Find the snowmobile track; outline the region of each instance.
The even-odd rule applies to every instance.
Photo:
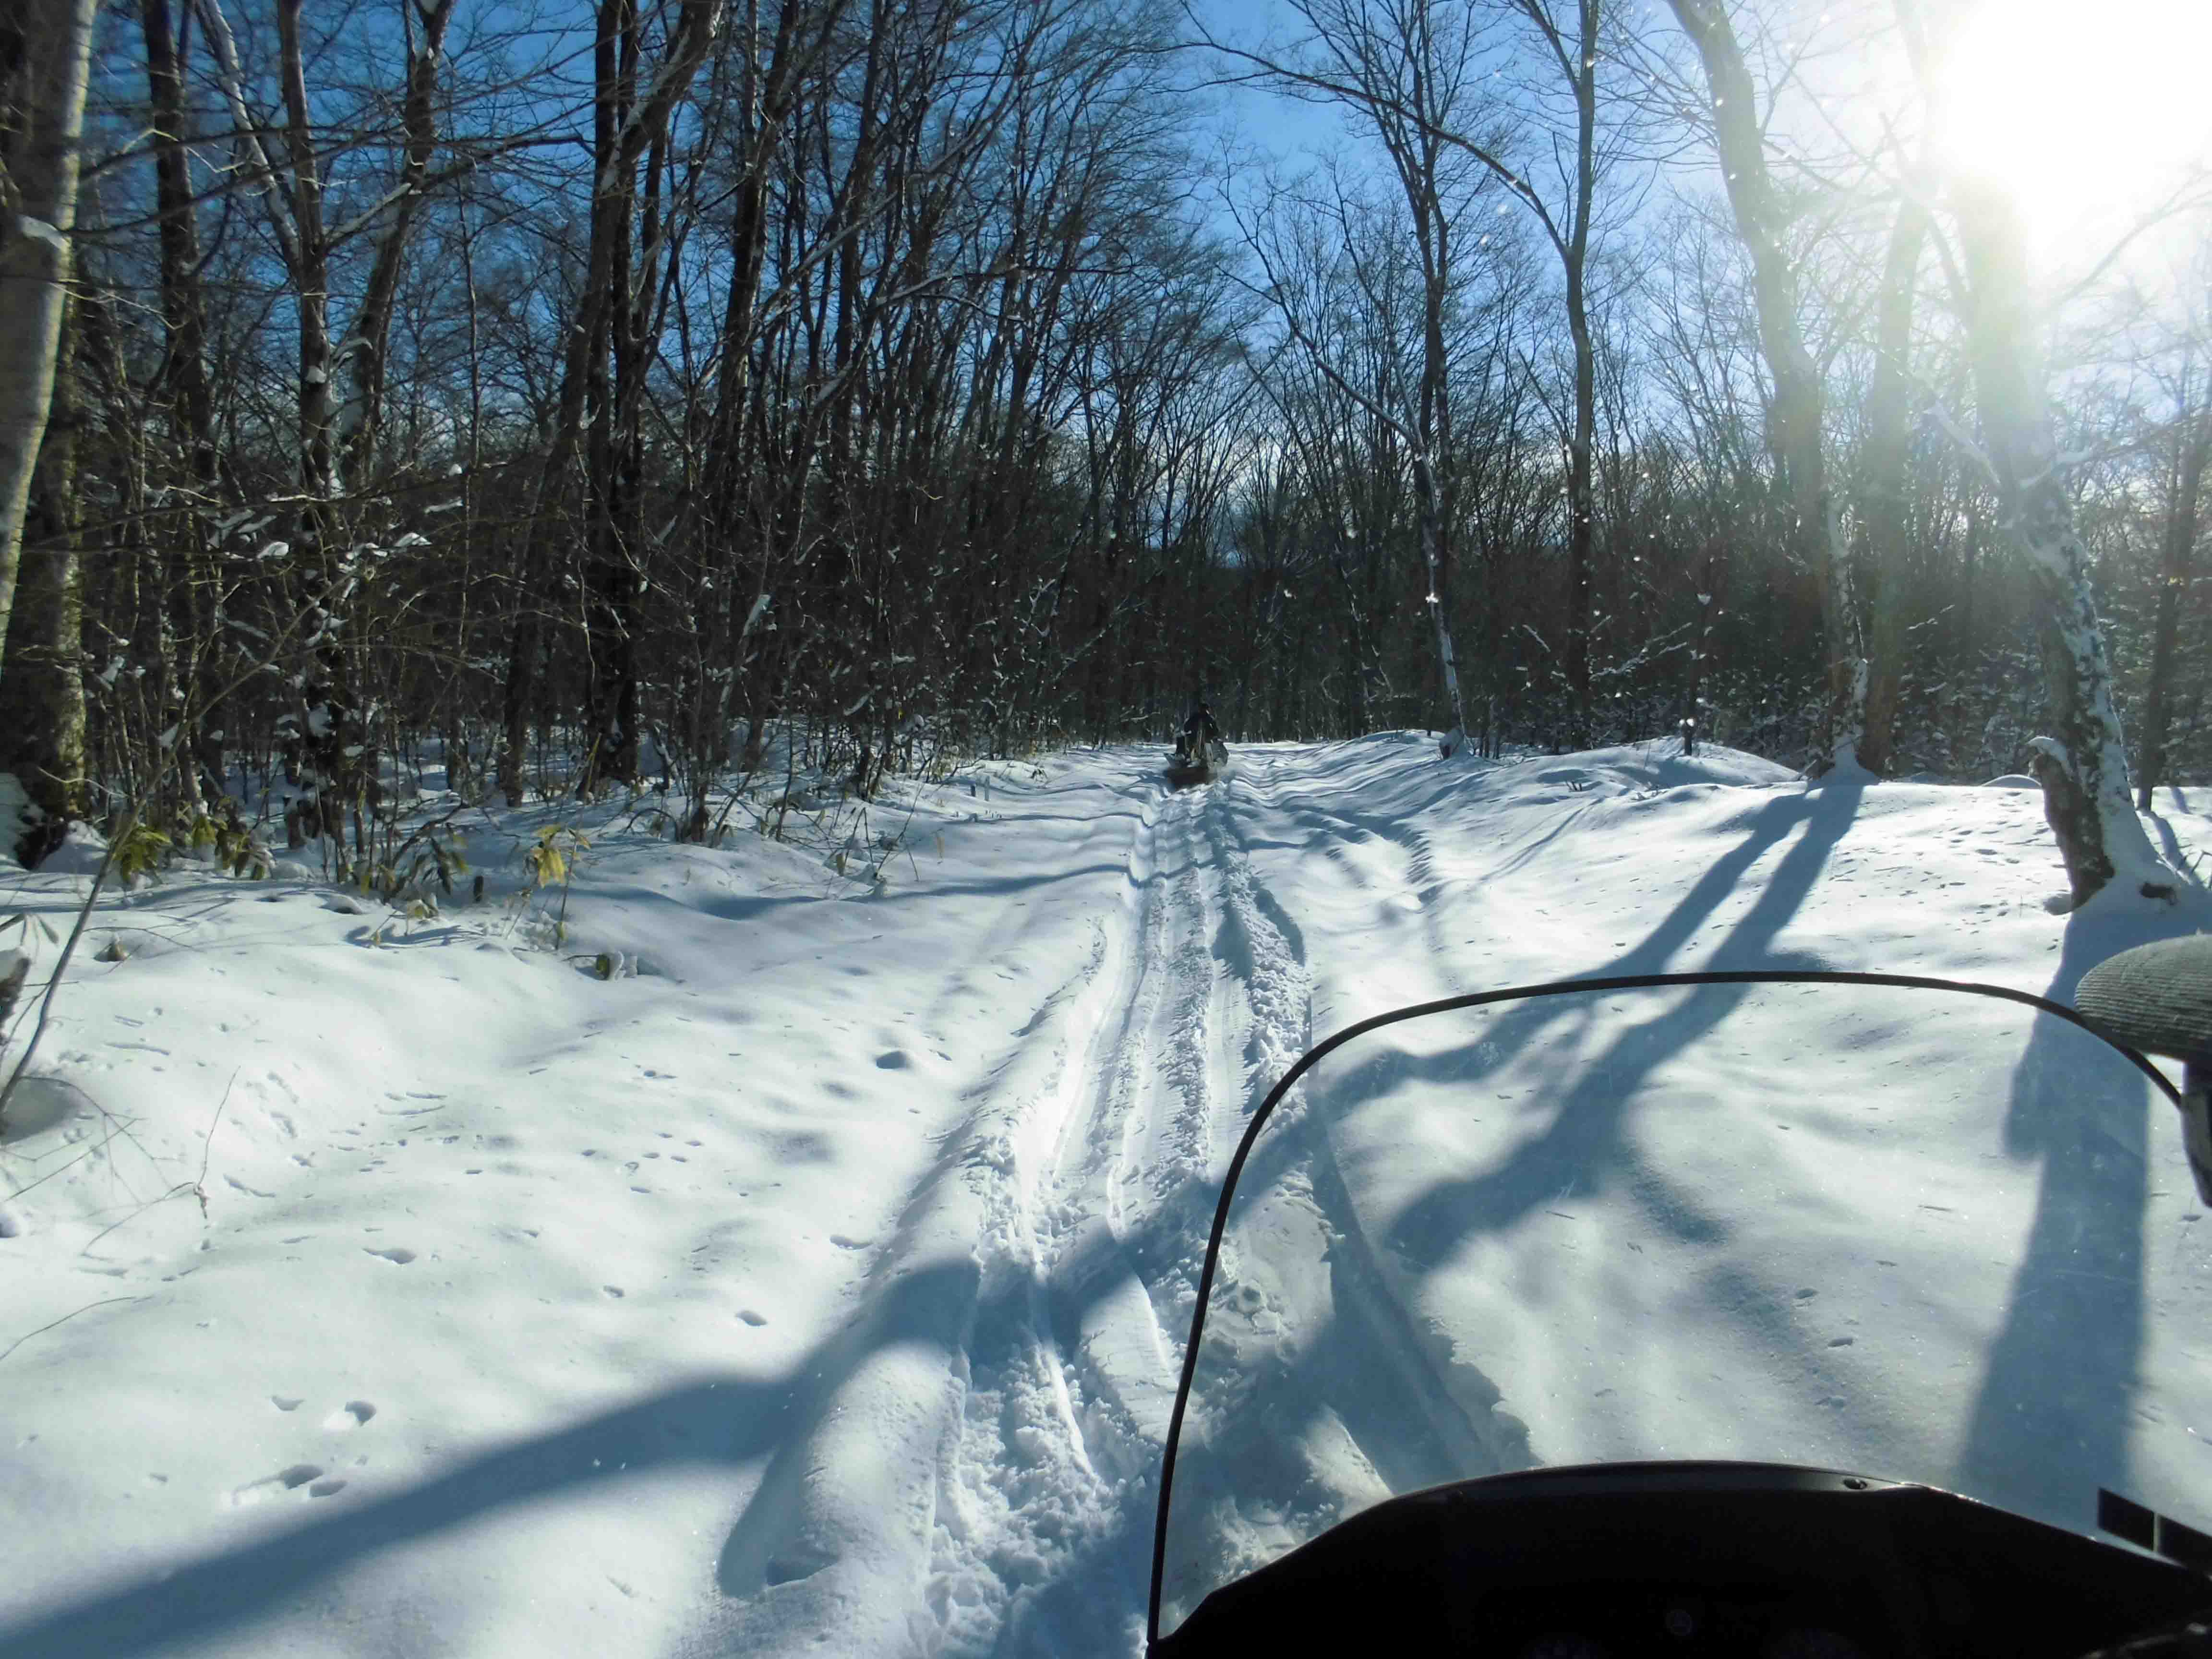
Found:
[[[919,1413],[857,1382],[842,1388],[816,1437],[834,1440],[841,1416],[902,1413],[898,1443],[914,1459],[912,1522],[852,1513],[818,1448],[781,1468],[776,1516],[763,1519],[767,1601],[787,1597],[784,1612],[734,1633],[836,1627],[835,1607],[860,1599],[836,1583],[850,1538],[912,1530],[920,1603],[904,1631],[870,1633],[913,1651],[954,1656],[1134,1651],[1140,1645],[1156,1474],[1218,1180],[1252,1111],[1313,1037],[1313,988],[1301,930],[1256,869],[1241,819],[1287,805],[1265,763],[1202,791],[1174,792],[1150,779],[1128,790],[1120,904],[1093,918],[1086,957],[1040,999],[970,1094],[971,1108],[871,1279],[878,1299],[921,1269],[943,1269],[957,1239],[972,1291],[930,1328],[943,1352],[941,1407]],[[1377,1276],[1322,1132],[1309,1133],[1292,1112],[1250,1182],[1291,1206],[1312,1246],[1300,1273],[1308,1299],[1251,1285],[1229,1263],[1217,1294],[1230,1301],[1257,1296],[1290,1322],[1258,1362],[1269,1421],[1335,1421],[1325,1403],[1346,1386],[1343,1366],[1389,1372],[1398,1399],[1413,1376],[1423,1421],[1341,1427],[1391,1480],[1468,1457],[1492,1430],[1454,1401],[1483,1401],[1482,1380],[1451,1377],[1413,1329],[1338,1322],[1330,1305],[1368,1306]],[[1251,1388],[1233,1379],[1211,1405],[1231,1409]],[[820,1601],[820,1611],[792,1619],[792,1595]],[[1369,1290],[1331,1297],[1330,1276]]]

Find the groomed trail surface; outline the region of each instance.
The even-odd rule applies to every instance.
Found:
[[[1398,733],[1340,745],[1249,746],[1208,787],[1170,792],[1151,749],[1060,755],[880,803],[901,847],[871,883],[753,836],[710,852],[591,822],[559,951],[527,945],[497,908],[384,928],[307,883],[184,875],[101,907],[0,1158],[0,1655],[1133,1654],[1139,1650],[1158,1454],[1218,1176],[1258,1099],[1312,1040],[1386,1007],[1505,983],[1711,965],[1881,968],[1993,980],[2053,994],[2151,924],[2049,915],[2041,900],[2063,883],[2032,792],[1898,785],[1809,791],[1777,767],[1723,750],[1687,761],[1651,747],[1440,764],[1425,737]],[[1226,1357],[1201,1375],[1201,1413],[1255,1425],[1185,1478],[1273,1495],[1178,1565],[1197,1577],[1263,1557],[1290,1528],[1382,1490],[1541,1456],[1524,1340],[1464,1330],[1453,1353],[1367,1294],[1401,1272],[1378,1208],[1388,1181],[1294,1119],[1255,1174],[1274,1249],[1225,1263]],[[550,816],[514,813],[479,830],[478,865],[505,869]],[[74,878],[11,876],[6,903],[66,922]],[[2157,827],[2185,851],[2212,842],[2207,820],[2168,791]],[[638,969],[605,981],[588,970],[601,952]]]

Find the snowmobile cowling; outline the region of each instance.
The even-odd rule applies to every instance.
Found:
[[[1559,1656],[1668,1653],[1830,1659],[1950,1655],[1958,1659],[2074,1659],[2212,1606],[2212,1582],[2195,1572],[1935,1489],[1832,1471],[1776,1465],[1679,1462],[1522,1471],[1403,1496],[1373,1508],[1214,1595],[1150,1651],[1155,1659],[1237,1654],[1399,1653]]]
[[[2060,1343],[2042,1363],[2062,1383],[2039,1403],[2043,1437],[2012,1442],[1995,1500],[1969,1462],[1922,1462],[1875,1437],[1884,1474],[1814,1462],[1835,1453],[1721,1449],[1742,1422],[1781,1422],[1820,1365],[1836,1376],[2000,1316],[1969,1309],[1939,1273],[1908,1271],[1915,1250],[1942,1265],[1960,1213],[2003,1201],[1981,1155],[1953,1169],[1911,1137],[1941,1110],[1983,1114],[1970,1147],[2001,1147],[2003,1114],[2033,1107],[2109,1134],[2162,1100],[2197,1132],[2212,1024],[2212,938],[2126,951],[2084,979],[2077,1008],[2007,986],[1886,973],[1775,968],[1606,975],[1474,993],[1371,1015],[1307,1049],[1249,1115],[1221,1179],[1162,1461],[1146,1656],[1397,1653],[1588,1659],[1656,1654],[1778,1659],[2212,1658],[2212,1529],[2199,1531],[2104,1488],[2151,1482],[2150,1501],[2191,1510],[2171,1449],[2089,1461],[2116,1434],[2079,1379],[2096,1357]],[[1617,1307],[1669,1307],[1658,1251],[1702,1268],[1790,1243],[1809,1216],[1825,1230],[1774,1293],[1765,1349],[1790,1358],[1774,1376],[1720,1354],[1652,1387],[1703,1393],[1694,1420],[1618,1454],[1567,1438],[1584,1423],[1608,1447],[1638,1420],[1611,1397],[1640,1383],[1637,1343],[1606,1322]],[[1661,1155],[1751,1139],[1765,1127],[1756,1173],[1724,1221],[1650,1220],[1651,1198],[1720,1205],[1729,1185],[1655,1179]],[[2153,1422],[2162,1397],[2203,1407],[2196,1344],[2137,1345],[2113,1401]],[[1497,1284],[1541,1272],[1570,1288],[1578,1273],[1608,1295],[1562,1312],[1559,1331],[1484,1322]],[[1484,1133],[1519,1158],[1549,1134],[1576,1157],[1631,1144],[1650,1160],[1607,1185],[1555,1156],[1509,1186]],[[1352,1160],[1374,1191],[1388,1176],[1414,1199],[1318,1224]],[[2047,1304],[2061,1276],[2120,1283],[2075,1234],[2033,1294]],[[1504,1382],[1479,1373],[1455,1395],[1437,1380],[1472,1338],[1497,1342]],[[1874,1072],[1856,1060],[1868,1032],[1905,1030],[1923,1042],[1914,1064]],[[1760,1112],[1724,1123],[1699,1048],[1716,1051]],[[2197,1218],[2149,1172],[2139,1228]],[[1391,1486],[1384,1465],[1411,1469],[1429,1444],[1459,1446],[1457,1468]],[[1288,1316],[1325,1295],[1334,1343],[1285,1340],[1319,1323]],[[1510,1407],[1549,1413],[1547,1440],[1516,1442]],[[2014,1495],[2021,1474],[2063,1468],[2065,1492]],[[1200,1462],[1178,1457],[1200,1392]],[[1989,1073],[1947,1070],[1949,1050],[1987,1056]],[[1431,1443],[1390,1437],[1400,1423],[1438,1424]],[[1552,1340],[1549,1371],[1506,1369]],[[2179,1090],[2144,1049],[2188,1063]],[[1985,1274],[2001,1298],[2026,1279],[2018,1269]],[[2036,1378],[2002,1397],[2019,1415]],[[1944,1317],[1905,1331],[1923,1304]],[[1254,1162],[1279,1108],[1284,1127]],[[2197,1306],[2170,1288],[2147,1300]],[[1316,1239],[1322,1271],[1299,1266]]]

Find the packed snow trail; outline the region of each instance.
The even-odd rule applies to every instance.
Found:
[[[873,884],[751,836],[715,850],[669,845],[605,808],[569,897],[570,957],[526,944],[495,906],[384,925],[298,874],[258,884],[191,871],[104,903],[60,998],[43,1070],[0,1147],[0,1513],[32,1517],[0,1555],[0,1655],[647,1653],[1132,1656],[1139,1648],[1158,1463],[1204,1237],[1225,1158],[1263,1092],[1311,1040],[1385,1008],[1490,986],[1705,964],[1888,967],[2057,989],[2124,939],[2043,909],[2063,878],[2032,793],[1919,786],[1809,792],[1776,766],[1722,750],[1685,761],[1662,746],[1445,765],[1412,732],[1338,745],[1253,745],[1209,787],[1168,793],[1153,750],[1090,751],[990,768],[874,809],[904,828]],[[1295,1096],[1247,1178],[1270,1249],[1229,1253],[1178,1491],[1220,1499],[1176,1567],[1200,1583],[1386,1489],[1528,1462],[1544,1449],[1556,1308],[1515,1299],[1448,1336],[1404,1296],[1403,1240],[1452,1237],[1451,1191],[1315,1127]],[[2038,1140],[1948,1149],[1958,1166],[1999,1171],[2021,1236],[1966,1234],[1978,1273],[2026,1247],[2021,1298],[2045,1296],[2085,1205],[2114,1237],[2148,1225],[2140,1127],[2111,1124],[2100,1159],[2051,1175]],[[1961,1458],[2009,1457],[2049,1345],[2029,1306],[1996,1339]],[[1655,1363],[1695,1369],[1689,1335],[1814,1317],[1756,1285],[1706,1304],[1638,1336]],[[481,819],[471,860],[513,890],[520,850],[574,805]],[[76,878],[40,872],[8,901],[66,927]],[[1620,1138],[1557,1143],[1595,1176],[1644,1178]],[[2115,1272],[2196,1272],[2205,1248],[2162,1235]],[[2186,848],[2212,842],[2208,820],[2166,791],[2160,829]],[[2180,1474],[2147,1468],[2141,1494],[2201,1522]],[[2089,1384],[2134,1433],[2125,1352]],[[1954,1401],[1955,1379],[1931,1375],[1905,1393]],[[588,969],[603,952],[640,970],[603,983]]]
[[[975,1300],[949,1360],[953,1385],[936,1420],[917,1418],[902,1493],[890,1509],[932,1514],[922,1601],[933,1625],[880,1634],[943,1653],[1112,1653],[1139,1647],[1157,1468],[1217,1179],[1252,1108],[1311,1039],[1306,975],[1295,924],[1253,877],[1229,781],[1172,793],[1154,785],[1129,837],[1121,904],[1097,921],[1085,962],[1036,1007],[993,1066],[950,1153],[961,1179],[930,1181],[931,1222],[915,1231],[893,1279],[969,1238]],[[868,1552],[832,1546],[863,1534],[881,1492],[842,1492],[825,1472],[781,1521],[791,1541],[769,1547],[767,1589],[713,1636],[746,1652],[794,1651],[813,1644],[847,1593],[831,1583]],[[848,1390],[842,1411],[879,1425],[909,1378],[890,1376],[880,1401]],[[933,1433],[941,1437],[933,1472],[919,1454]],[[1290,1179],[1310,1195],[1316,1182],[1298,1171]],[[1316,1211],[1316,1261],[1327,1241]]]

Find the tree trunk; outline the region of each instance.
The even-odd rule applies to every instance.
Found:
[[[1569,617],[1567,633],[1567,664],[1574,740],[1578,747],[1592,741],[1590,645],[1592,556],[1595,532],[1594,453],[1596,402],[1595,345],[1587,310],[1586,277],[1592,203],[1595,183],[1595,119],[1599,0],[1579,0],[1577,59],[1571,76],[1577,106],[1577,183],[1571,228],[1563,252],[1569,327],[1574,350],[1574,426],[1570,445]]]
[[[296,423],[301,505],[294,521],[290,564],[300,572],[307,614],[309,664],[301,689],[298,738],[306,793],[289,820],[292,844],[319,836],[342,841],[346,815],[370,773],[361,763],[366,753],[344,635],[350,585],[342,567],[343,538],[337,520],[336,351],[330,331],[329,239],[323,219],[320,166],[307,90],[300,21],[306,0],[277,0],[276,16],[289,176],[290,258],[298,349]]]
[[[570,331],[554,420],[531,512],[522,527],[521,576],[503,701],[503,740],[497,768],[498,783],[511,805],[520,800],[523,762],[543,641],[538,605],[548,567],[547,544],[555,532],[554,514],[567,491],[569,471],[578,452],[594,349],[602,347],[617,295],[613,278],[617,220],[626,222],[638,160],[659,136],[722,27],[725,0],[684,0],[659,70],[646,78],[649,91],[627,110],[617,127],[595,142],[595,169],[586,273]],[[605,0],[603,23],[613,20],[613,0]]]
[[[1444,333],[1444,314],[1451,267],[1451,222],[1437,185],[1437,144],[1432,135],[1424,132],[1419,138],[1419,190],[1407,179],[1411,204],[1421,224],[1424,264],[1424,353],[1419,438],[1413,467],[1419,531],[1429,586],[1427,603],[1433,615],[1440,677],[1451,725],[1439,748],[1447,759],[1467,743],[1468,725],[1450,625],[1451,552],[1449,503],[1435,469],[1434,457],[1453,457],[1449,362]]]
[[[30,846],[13,850],[28,865],[55,844],[70,820],[83,817],[86,807],[85,708],[81,662],[79,550],[76,487],[77,441],[82,416],[73,362],[76,306],[70,306],[58,346],[53,392],[23,534],[20,582],[7,634],[4,667],[0,667],[0,771],[13,771],[45,817]]]
[[[149,101],[154,117],[156,204],[159,215],[160,275],[166,349],[163,376],[172,394],[171,422],[197,488],[211,497],[220,473],[215,440],[214,398],[208,374],[205,315],[200,285],[201,253],[185,140],[186,116],[182,73],[167,0],[140,0],[141,26],[146,53]]]
[[[2033,740],[2034,771],[2044,788],[2045,812],[2065,862],[2073,906],[2079,907],[2115,880],[2125,892],[2170,896],[2176,878],[2154,853],[2130,799],[2125,744],[2082,544],[2047,410],[2017,211],[1994,189],[1964,182],[1953,192],[1972,296],[1969,340],[1984,441],[1996,480],[2002,525],[2034,586],[2050,732]]]
[[[404,148],[397,197],[383,210],[384,222],[374,239],[375,250],[366,289],[342,352],[349,387],[348,401],[338,414],[341,478],[350,490],[359,491],[367,481],[381,424],[390,328],[404,254],[437,143],[435,100],[444,39],[456,0],[410,0],[402,15],[406,23],[408,61],[403,99]]]
[[[2170,714],[2171,686],[2181,607],[2190,585],[2204,477],[2212,456],[2212,388],[2186,374],[2182,380],[2183,416],[2178,426],[2172,489],[2168,507],[2154,625],[2154,647],[2145,704],[2142,769],[2137,805],[2142,811],[2152,809],[2152,790],[2161,781],[2166,766],[2166,742]],[[2185,404],[2191,386],[2199,386],[2204,400],[2192,420]]]
[[[1452,638],[1443,602],[1435,586],[1443,544],[1442,514],[1433,470],[1426,453],[1417,451],[1413,459],[1421,544],[1431,584],[1427,602],[1433,616],[1439,664],[1448,706],[1455,726],[1441,746],[1447,759],[1466,738],[1466,720]]]
[[[1862,493],[1875,590],[1871,597],[1870,664],[1860,762],[1871,773],[1887,774],[1892,763],[1903,639],[1902,586],[1905,556],[1906,465],[1911,439],[1911,336],[1917,272],[1929,222],[1926,209],[1909,198],[1900,204],[1887,255],[1878,307],[1876,362],[1866,405],[1867,438]]]
[[[175,28],[167,0],[140,0],[141,32],[146,54],[149,106],[154,119],[155,199],[159,220],[159,268],[165,348],[162,374],[170,434],[188,469],[191,495],[177,518],[176,548],[166,562],[182,570],[169,581],[175,629],[188,643],[181,672],[180,745],[191,751],[192,763],[180,763],[177,775],[188,799],[197,796],[202,773],[222,783],[225,772],[222,742],[207,736],[219,632],[214,619],[219,575],[210,520],[231,493],[216,441],[215,399],[209,372],[205,304],[200,278],[202,258],[185,140],[188,119]]]
[[[96,0],[14,0],[9,21],[0,21],[0,639],[7,635],[21,562],[25,523],[52,396],[71,262],[82,118]]]
[[[1673,13],[1699,52],[1711,90],[1717,147],[1739,234],[1753,258],[1754,300],[1762,349],[1776,385],[1768,437],[1786,476],[1796,550],[1819,592],[1826,659],[1827,696],[1809,775],[1856,767],[1865,721],[1868,669],[1861,652],[1847,555],[1826,471],[1822,430],[1824,389],[1797,320],[1798,283],[1782,240],[1787,216],[1768,168],[1753,86],[1727,14],[1715,0],[1668,0]]]

